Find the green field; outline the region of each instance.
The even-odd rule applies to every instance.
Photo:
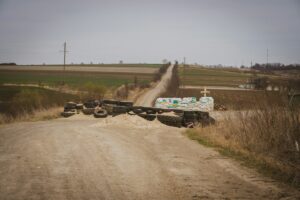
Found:
[[[133,83],[136,76],[139,83],[147,83],[151,82],[153,78],[153,74],[140,74],[118,73],[110,73],[76,72],[66,72],[66,73],[50,71],[0,71],[0,84],[8,83],[21,84],[34,84],[56,86],[61,85],[63,82],[69,86],[74,87],[79,87],[91,81],[93,84],[106,86],[107,87],[117,87],[121,85],[127,83]]]
[[[128,63],[124,64],[90,64],[86,63],[88,64],[67,64],[66,67],[70,67],[72,66],[77,67],[75,66],[81,67],[85,66],[90,67],[126,67],[130,67],[145,68],[143,67],[152,68],[158,68],[162,66],[162,64],[147,64],[145,63],[141,64],[137,63],[127,64]],[[45,66],[49,67],[60,66],[64,66],[61,64],[57,64],[53,65],[17,65],[20,66]]]
[[[180,67],[179,70],[180,81],[181,85],[191,85],[212,86],[237,86],[241,84],[244,84],[251,78],[252,74],[236,70],[210,69],[206,68],[194,67]]]

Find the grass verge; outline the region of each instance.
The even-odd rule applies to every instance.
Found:
[[[16,122],[27,121],[32,121],[30,122],[37,121],[41,121],[59,118],[61,113],[62,109],[61,107],[52,107],[52,108],[36,110],[30,113],[21,113],[23,114],[16,116],[18,117],[13,117],[8,115],[2,114],[0,112],[0,124],[7,124]]]
[[[238,114],[235,118],[225,119],[217,123],[216,125],[202,128],[190,129],[185,132],[185,135],[191,139],[205,146],[213,148],[219,152],[222,155],[230,157],[238,161],[243,165],[255,169],[260,173],[279,181],[287,183],[299,189],[300,189],[300,181],[299,177],[300,167],[300,163],[299,152],[295,146],[294,141],[299,141],[299,124],[297,116],[299,116],[299,111],[291,111],[294,113],[287,113],[283,114],[279,108],[276,112],[280,111],[282,115],[274,115],[274,112],[267,112],[262,115],[260,110],[259,114],[252,112],[251,116]],[[245,120],[252,121],[252,123],[245,124]]]

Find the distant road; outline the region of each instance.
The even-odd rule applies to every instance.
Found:
[[[159,68],[147,67],[125,67],[105,66],[106,67],[98,66],[91,66],[77,65],[79,66],[73,65],[69,65],[71,66],[66,66],[66,71],[77,72],[96,72],[117,73],[136,73],[151,74],[155,73],[158,69]],[[27,71],[62,71],[63,69],[63,65],[55,65],[51,66],[45,65],[15,65],[17,66],[6,65],[0,66],[0,70],[6,70]]]
[[[152,89],[147,92],[139,98],[135,104],[139,106],[149,106],[149,107],[153,106],[153,102],[163,93],[166,91],[169,84],[171,80],[173,71],[174,65],[170,65],[172,66],[169,66],[166,72],[162,77],[159,83]]]

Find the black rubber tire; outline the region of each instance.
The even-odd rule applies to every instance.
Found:
[[[149,109],[145,111],[147,112],[145,113],[150,114],[156,114],[157,113],[155,109]]]
[[[156,115],[150,114],[141,113],[137,115],[149,121],[152,121],[156,119]]]
[[[158,108],[157,113],[160,114],[164,113],[164,111],[160,109],[159,110]]]
[[[65,112],[72,112],[76,113],[76,109],[74,109],[66,108],[65,106],[64,111]]]
[[[96,109],[94,112],[94,117],[97,118],[106,118],[108,114],[106,110],[104,109]]]
[[[199,120],[197,112],[193,111],[184,111],[183,114],[183,125],[187,127],[188,125],[189,127],[191,123],[195,126],[197,125]]]
[[[114,105],[113,108],[113,114],[123,114],[127,113],[129,109],[128,108],[127,106],[122,106]]]
[[[180,128],[182,125],[183,119],[184,118],[180,116],[176,116],[162,115],[157,115],[157,119],[162,123],[169,126],[172,126]]]
[[[94,113],[95,109],[96,108],[83,108],[82,112],[86,115],[92,115]]]
[[[114,100],[109,100],[105,99],[107,100],[102,100],[102,104],[108,104],[117,105],[121,102],[120,101]]]
[[[214,125],[215,123],[215,119],[211,117],[208,118],[203,120],[201,120],[201,123],[202,127],[209,126],[210,125]]]
[[[127,114],[132,115],[138,115],[135,113],[131,110],[130,109],[127,113]]]
[[[61,113],[62,116],[66,118],[72,116],[76,114],[76,111],[65,111]]]
[[[103,104],[102,108],[106,110],[107,110],[108,114],[113,115],[124,114],[128,112],[130,110],[129,107],[125,106],[120,106],[112,104]]]
[[[76,105],[76,109],[80,109],[79,110],[83,109],[83,104],[79,103],[77,104]]]
[[[140,114],[144,112],[144,110],[140,107],[133,107],[132,110],[135,114]]]
[[[113,110],[113,105],[109,104],[103,104],[101,108],[105,109],[108,113],[110,116],[112,114]]]
[[[97,105],[96,106],[94,102],[85,102],[84,105],[84,107],[89,108],[95,108]]]
[[[132,107],[133,106],[133,102],[129,101],[120,101],[118,105],[123,106]]]
[[[66,109],[76,109],[76,106],[77,104],[73,102],[67,102],[64,107]]]
[[[162,112],[166,112],[167,113],[173,111],[169,109],[162,109],[161,108]]]
[[[198,116],[198,120],[200,121],[203,120],[207,120],[209,118],[209,114],[210,113],[206,112],[197,111]]]
[[[93,101],[96,102],[94,103],[98,105],[96,106],[101,106],[101,102],[102,101],[98,100]]]

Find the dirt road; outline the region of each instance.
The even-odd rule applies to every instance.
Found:
[[[136,116],[123,115],[112,118],[98,119],[80,114],[71,118],[37,122],[25,122],[1,126],[0,131],[0,199],[70,199],[74,200],[79,199],[227,199],[295,199],[300,196],[297,192],[266,178],[262,177],[253,171],[242,167],[229,159],[223,157],[211,149],[202,146],[182,135],[183,129],[174,128],[165,126],[156,121],[150,122]]]
[[[160,82],[152,89],[147,92],[140,97],[135,104],[135,105],[142,106],[153,106],[153,104],[156,98],[157,98],[163,93],[167,90],[168,85],[171,80],[173,68],[174,68],[174,65],[170,65],[166,72],[162,77]]]

